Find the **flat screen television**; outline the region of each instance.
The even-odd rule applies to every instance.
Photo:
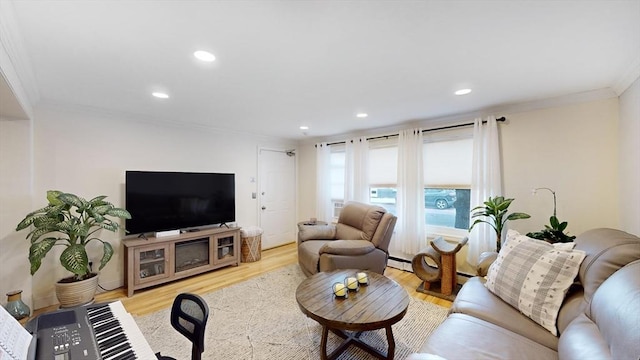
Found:
[[[125,227],[130,234],[136,234],[172,230],[183,230],[210,225],[227,223],[235,221],[235,175],[223,173],[167,172],[145,171],[126,171],[125,182],[126,209],[131,213],[132,218],[126,220]]]

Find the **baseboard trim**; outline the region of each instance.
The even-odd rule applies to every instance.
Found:
[[[390,256],[388,260],[387,266],[397,269],[409,272],[413,272],[411,261],[407,260],[407,259]],[[461,272],[457,271],[456,273],[457,277],[457,281],[459,284],[463,284],[469,279],[476,275]]]

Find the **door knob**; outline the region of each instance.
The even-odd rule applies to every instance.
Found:
[[[266,210],[266,207],[264,206],[261,207],[262,210]]]

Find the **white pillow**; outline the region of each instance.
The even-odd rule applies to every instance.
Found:
[[[573,250],[571,243],[551,244],[522,235],[512,229],[507,232],[507,241],[500,251],[496,260],[489,268],[485,285],[490,291],[548,330],[557,337],[556,319],[559,309],[569,287],[573,282],[579,270],[580,265],[585,256],[585,252],[580,250]]]

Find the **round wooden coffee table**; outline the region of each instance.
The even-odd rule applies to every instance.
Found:
[[[302,312],[322,325],[323,329],[321,344],[321,356],[323,360],[337,358],[348,346],[352,344],[381,359],[394,359],[395,345],[391,326],[401,320],[406,314],[409,303],[409,295],[400,285],[382,275],[371,272],[366,272],[369,279],[369,285],[361,286],[357,292],[349,291],[347,298],[336,298],[332,291],[332,284],[336,282],[343,282],[347,276],[352,276],[361,270],[337,270],[335,271],[318,273],[304,280],[298,287],[296,291],[296,299]],[[386,355],[361,340],[360,335],[365,331],[382,329],[386,329],[388,348]],[[328,331],[331,331],[345,340],[329,355],[327,355],[327,343]]]

